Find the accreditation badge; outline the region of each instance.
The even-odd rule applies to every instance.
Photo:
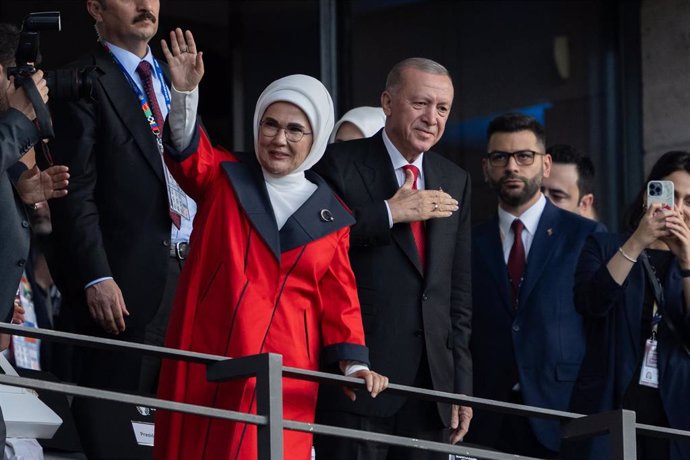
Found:
[[[646,386],[654,388],[658,388],[659,381],[658,372],[657,347],[658,342],[650,337],[645,344],[645,350],[641,370],[639,382],[640,385]]]

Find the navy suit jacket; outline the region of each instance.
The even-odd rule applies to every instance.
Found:
[[[640,377],[636,372],[644,354],[640,341],[642,312],[646,286],[645,272],[641,262],[636,263],[622,286],[615,282],[606,268],[607,264],[627,237],[610,234],[596,234],[588,239],[581,255],[576,274],[575,297],[578,310],[584,317],[587,334],[587,345],[586,352],[573,394],[571,409],[580,413],[594,413],[620,408],[624,394],[632,380]],[[659,325],[658,338],[659,392],[670,426],[677,429],[690,430],[690,356],[685,353],[663,320]],[[678,264],[674,259],[663,283],[666,304],[665,311],[686,344],[690,344],[690,314],[685,313],[681,275]],[[690,460],[690,442],[673,443],[671,460]],[[604,439],[599,439],[594,445],[591,458],[604,459],[611,458]]]
[[[475,396],[506,401],[510,399],[512,389],[518,377],[524,404],[566,411],[585,348],[582,319],[577,313],[573,304],[573,286],[575,269],[580,251],[589,233],[605,229],[602,225],[558,208],[547,201],[528,255],[517,308],[513,304],[506,263],[504,259],[497,217],[486,223],[475,226],[472,232],[473,315],[471,348],[474,366],[474,382]],[[491,446],[496,445],[503,414],[477,411],[470,432],[472,441]],[[560,427],[558,422],[532,418],[530,423],[538,440],[547,448],[558,451],[560,443]]]

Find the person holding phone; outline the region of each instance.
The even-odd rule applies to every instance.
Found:
[[[647,185],[641,189],[626,215],[626,232],[622,234],[591,234],[583,249],[576,272],[575,287],[575,306],[584,317],[587,330],[587,347],[571,402],[571,410],[587,414],[622,408],[635,411],[638,423],[690,430],[690,259],[690,152],[672,151],[663,155],[652,168]],[[690,442],[637,436],[638,459],[690,460]],[[587,444],[589,458],[610,459],[608,443],[603,435]],[[670,185],[661,181],[669,181],[673,187],[674,204],[656,199],[671,190]],[[575,459],[585,458],[581,447],[571,447]]]

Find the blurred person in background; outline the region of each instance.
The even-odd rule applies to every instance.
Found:
[[[546,153],[550,155],[552,159],[551,172],[549,176],[544,178],[542,182],[542,192],[554,204],[562,209],[576,213],[586,218],[597,220],[594,189],[595,171],[594,164],[589,156],[569,145],[563,144],[556,144],[547,148]]]
[[[382,108],[378,107],[361,106],[352,109],[345,113],[341,119],[335,125],[328,143],[340,142],[368,137],[371,137],[384,127],[386,117]]]

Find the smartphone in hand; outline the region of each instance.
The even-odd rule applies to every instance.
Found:
[[[647,208],[655,203],[661,203],[663,209],[673,210],[675,201],[674,190],[674,184],[672,181],[656,180],[648,181],[647,188],[647,193],[646,202]]]

